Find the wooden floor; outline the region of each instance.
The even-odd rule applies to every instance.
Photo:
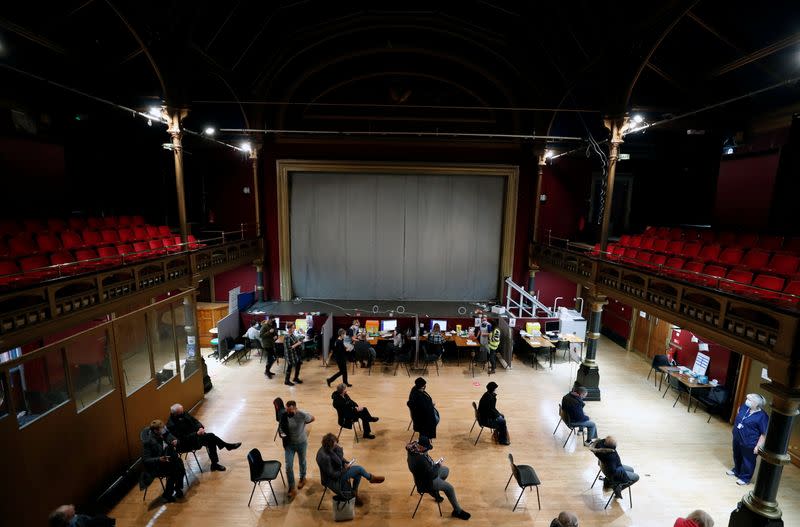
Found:
[[[489,379],[484,372],[472,380],[464,365],[446,364],[439,375],[428,375],[428,389],[437,404],[442,418],[432,456],[445,456],[462,507],[473,515],[469,525],[524,525],[547,526],[560,510],[572,510],[579,516],[581,526],[671,526],[675,519],[699,507],[709,512],[720,527],[725,525],[738,500],[753,486],[739,487],[724,472],[732,464],[730,450],[731,427],[715,418],[706,425],[706,413],[687,414],[683,401],[672,409],[673,398],[662,399],[651,382],[644,381],[650,366],[641,358],[603,338],[598,355],[601,375],[602,402],[587,402],[587,413],[598,423],[600,435],[616,435],[623,463],[633,466],[642,479],[632,487],[633,508],[626,499],[613,501],[607,510],[602,510],[607,498],[600,483],[589,489],[598,469],[594,455],[572,438],[565,449],[561,447],[567,433],[563,426],[552,436],[557,420],[557,405],[575,379],[575,366],[558,361],[552,369],[536,370],[515,360],[512,370],[500,371],[490,379],[498,383],[498,406],[510,422],[511,446],[494,445],[486,432],[476,447],[468,433],[473,420],[471,401],[478,401]],[[322,490],[314,458],[323,433],[339,431],[324,378],[334,370],[321,367],[319,362],[306,362],[302,369],[303,384],[289,389],[278,376],[268,382],[256,357],[245,365],[220,365],[208,360],[214,388],[195,413],[209,429],[228,441],[243,441],[241,450],[220,453],[227,472],[190,474],[191,486],[184,501],[165,505],[159,501],[156,482],[145,504],[137,487],[112,511],[118,526],[217,526],[234,525],[314,526],[332,522],[331,501],[327,495],[321,511],[315,510]],[[387,477],[382,485],[362,484],[365,506],[355,511],[360,525],[408,525],[417,497],[409,497],[412,481],[406,466],[405,444],[409,438],[406,399],[413,381],[401,370],[395,378],[390,370],[375,369],[369,377],[359,369],[351,378],[351,396],[381,418],[374,428],[377,439],[355,444],[351,433],[344,431],[341,440],[346,454],[374,473]],[[286,491],[279,479],[274,485],[280,503],[268,506],[257,489],[250,509],[246,506],[251,489],[246,454],[250,448],[259,448],[265,459],[284,460],[280,441],[272,442],[276,424],[270,401],[277,396],[298,401],[301,409],[311,412],[318,419],[310,427],[309,454],[309,484],[290,505],[283,502]],[[539,475],[542,510],[538,510],[535,492],[525,494],[516,512],[510,511],[520,491],[513,482],[507,491],[502,490],[510,474],[507,453],[519,463],[532,465]],[[800,471],[792,465],[785,468],[778,498],[787,525],[800,525]],[[435,503],[426,497],[413,524],[432,525],[461,522],[450,517],[451,508],[446,501],[441,505],[445,518],[439,519]],[[199,457],[205,471],[209,462],[205,452]]]

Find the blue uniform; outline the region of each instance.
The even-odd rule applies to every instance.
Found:
[[[769,417],[763,410],[751,414],[744,403],[738,411],[734,424],[732,435],[733,439],[732,443],[735,475],[747,484],[751,479],[755,468],[756,456],[753,451],[761,435],[766,435]]]

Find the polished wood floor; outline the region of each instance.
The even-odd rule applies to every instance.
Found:
[[[433,457],[445,456],[461,505],[473,515],[469,525],[524,525],[547,526],[560,510],[572,510],[580,517],[580,526],[671,526],[675,519],[699,507],[709,512],[720,526],[727,525],[729,515],[739,499],[753,486],[739,487],[724,472],[731,464],[730,425],[715,418],[706,425],[706,413],[687,414],[684,401],[672,408],[673,398],[663,399],[646,377],[649,367],[646,361],[603,338],[598,355],[601,375],[602,402],[587,402],[587,413],[598,423],[600,435],[616,435],[623,462],[633,466],[642,479],[632,487],[633,508],[626,499],[613,501],[607,510],[602,509],[608,497],[600,483],[589,489],[598,469],[594,455],[573,439],[562,449],[567,431],[562,427],[552,436],[558,419],[556,406],[575,378],[575,365],[558,361],[553,368],[536,370],[515,360],[512,370],[500,371],[490,379],[498,383],[499,405],[510,423],[511,447],[493,445],[487,432],[474,447],[475,433],[467,435],[474,418],[470,402],[478,400],[489,380],[484,371],[473,379],[464,365],[445,364],[439,377],[432,371],[427,385],[442,415]],[[315,510],[322,490],[314,457],[323,433],[339,431],[324,378],[334,370],[313,362],[304,363],[301,374],[304,384],[289,388],[278,378],[268,381],[256,356],[249,363],[220,365],[209,359],[214,388],[195,413],[209,429],[229,441],[243,441],[241,450],[220,453],[228,471],[198,474],[192,460],[191,486],[184,501],[165,505],[159,501],[156,482],[145,503],[137,486],[112,512],[119,526],[211,526],[238,525],[312,526],[332,522],[331,502],[327,495],[321,511]],[[405,444],[409,438],[406,399],[413,381],[401,370],[395,378],[389,369],[374,368],[371,377],[358,368],[351,378],[351,396],[381,418],[374,428],[377,439],[356,444],[346,429],[341,435],[345,453],[374,473],[386,476],[386,483],[373,486],[365,482],[361,493],[367,503],[355,513],[361,525],[408,525],[417,499],[408,495],[413,483],[406,466]],[[284,502],[286,490],[279,480],[274,484],[279,503],[268,505],[257,489],[250,508],[246,506],[251,489],[246,454],[250,448],[259,448],[265,459],[283,460],[283,449],[273,439],[276,424],[271,402],[276,396],[295,400],[318,419],[310,427],[309,455],[309,485],[289,504]],[[504,491],[510,471],[506,454],[512,453],[517,463],[533,465],[541,480],[541,512],[537,506],[535,493],[526,493],[515,513],[511,510],[520,490],[513,483]],[[787,526],[800,524],[800,470],[790,465],[784,470],[779,499]],[[414,522],[417,526],[461,522],[450,517],[451,508],[446,501],[441,505],[445,517],[440,519],[434,502],[426,497]],[[209,462],[205,452],[199,457],[205,471]]]

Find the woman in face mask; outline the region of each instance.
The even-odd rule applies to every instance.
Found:
[[[734,467],[725,473],[738,478],[736,482],[739,486],[749,484],[754,472],[758,448],[763,446],[767,429],[769,418],[763,409],[766,403],[765,399],[759,394],[748,394],[744,403],[740,408],[737,414],[732,433],[732,438]]]

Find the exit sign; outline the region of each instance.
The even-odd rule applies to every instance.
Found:
[[[619,160],[629,160],[630,158],[630,154],[626,153],[620,153],[619,156]]]

